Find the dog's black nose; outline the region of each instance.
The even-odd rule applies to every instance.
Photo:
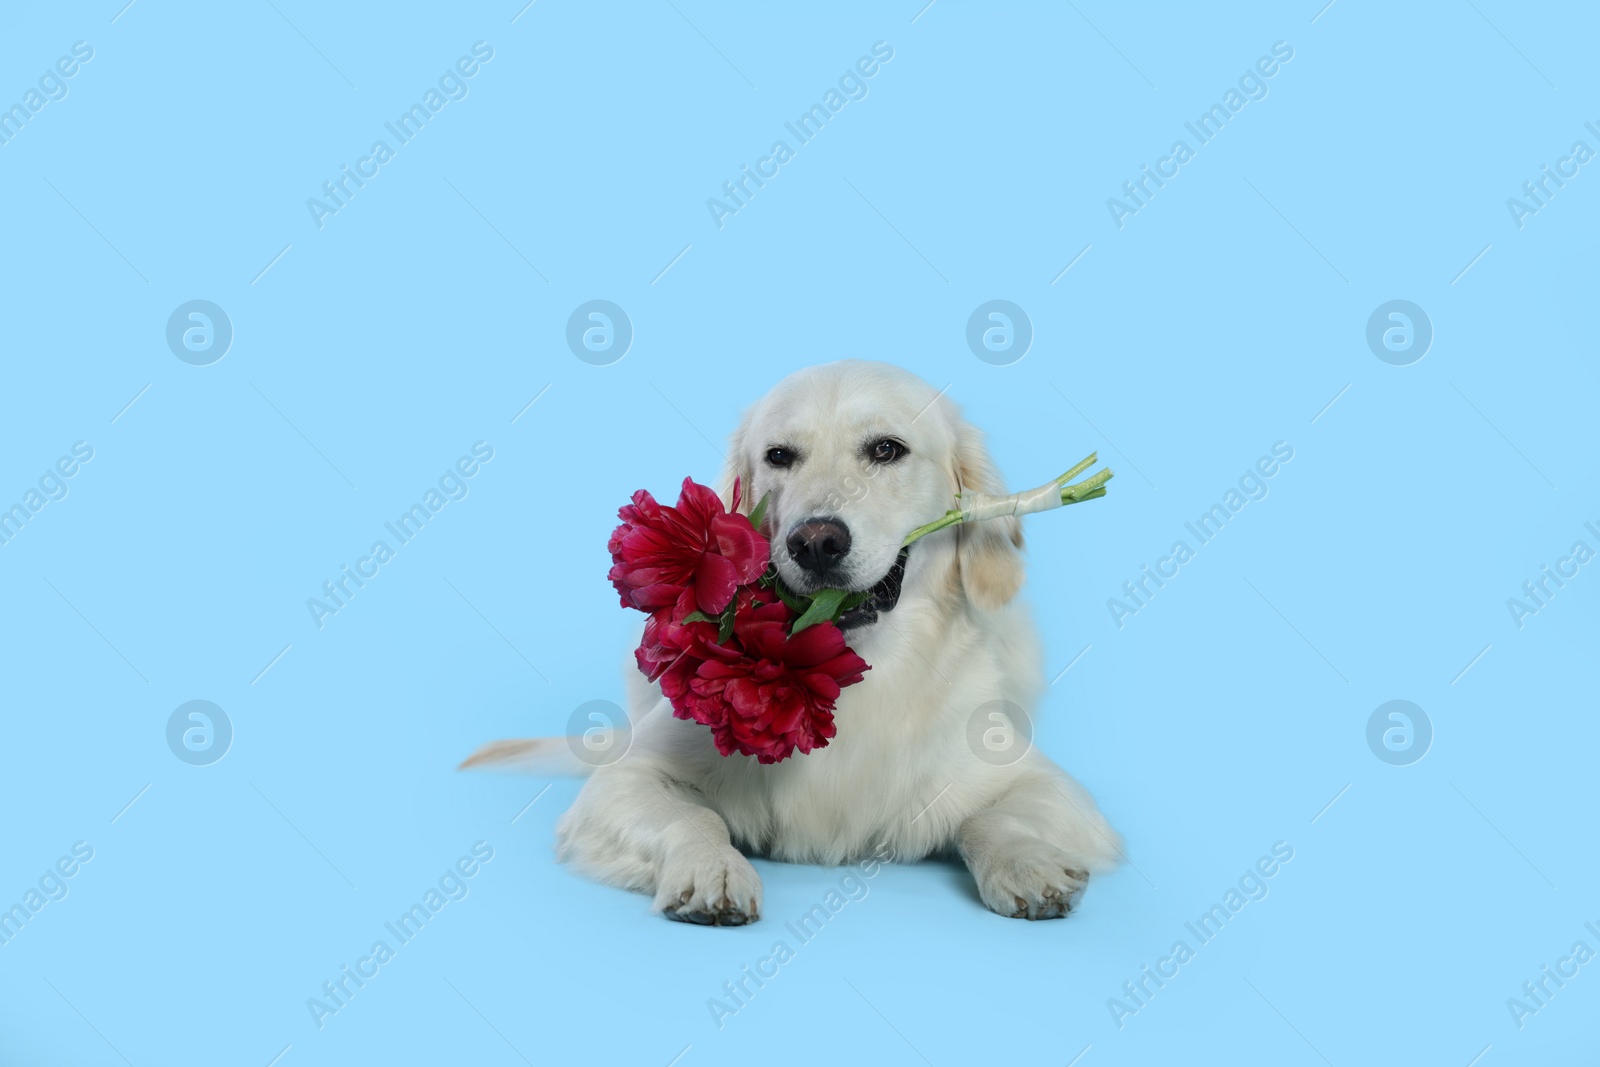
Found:
[[[799,523],[789,535],[786,544],[789,554],[801,568],[814,573],[824,572],[836,565],[849,552],[851,537],[847,527],[836,519],[812,518]]]

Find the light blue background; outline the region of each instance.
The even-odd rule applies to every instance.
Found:
[[[1591,963],[1519,1030],[1505,1004],[1600,922],[1594,791],[1600,568],[1591,563],[1519,630],[1505,603],[1600,521],[1595,463],[1595,250],[1600,164],[1591,163],[1519,230],[1505,203],[1600,121],[1593,12],[1580,5],[1311,3],[1189,6],[900,4],[782,10],[677,0],[602,8],[563,2],[353,8],[292,0],[216,5],[9,4],[0,15],[0,102],[16,100],[79,39],[95,56],[0,152],[5,221],[0,502],[11,504],[80,439],[95,456],[0,553],[5,757],[0,904],[19,899],[78,840],[95,855],[0,953],[0,1060],[8,1064],[667,1063],[1222,1063],[1561,1063],[1597,1052],[1600,963]],[[1106,500],[1029,522],[1032,600],[1054,678],[1036,740],[1085,782],[1127,839],[1131,865],[1096,882],[1070,920],[1029,925],[988,914],[958,867],[887,868],[720,1031],[706,1005],[838,882],[841,871],[762,862],[766,920],[748,929],[701,929],[650,917],[645,898],[591,884],[554,863],[551,830],[578,784],[454,773],[456,762],[488,738],[557,733],[582,701],[621,698],[620,664],[635,624],[605,583],[605,538],[628,492],[712,477],[740,408],[793,368],[848,355],[893,360],[943,388],[984,428],[1013,486],[1032,485],[1096,448],[1119,473]],[[321,631],[304,606],[479,439],[495,459]],[[1280,839],[1296,851],[1269,887],[1120,1030],[1107,1003]],[[479,39],[495,58],[320,231],[304,206]],[[495,858],[320,1031],[305,1004],[480,839]],[[1105,606],[1280,439],[1295,459],[1123,629]],[[895,58],[720,231],[704,205],[881,39]],[[1121,230],[1105,205],[1281,39],[1295,58]],[[637,335],[624,360],[596,368],[566,349],[567,315],[596,297],[626,308]],[[967,314],[991,298],[1022,305],[1037,334],[1025,359],[992,367],[965,347]],[[191,367],[165,346],[167,316],[191,298],[225,307],[236,336],[220,363]],[[1422,305],[1436,334],[1420,363],[1391,367],[1365,346],[1367,315],[1391,298]],[[224,760],[194,768],[166,748],[167,716],[193,698],[223,706],[236,733]],[[1436,737],[1420,763],[1388,766],[1365,743],[1368,715],[1391,698],[1425,708]]]

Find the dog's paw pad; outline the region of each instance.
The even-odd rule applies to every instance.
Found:
[[[753,901],[743,906],[725,897],[712,902],[709,907],[688,905],[693,895],[691,891],[680,895],[680,906],[666,908],[662,914],[669,919],[698,925],[715,926],[741,926],[759,920],[759,911]]]
[[[761,884],[759,875],[742,855],[730,848],[715,858],[687,858],[664,873],[656,895],[656,909],[670,920],[706,926],[742,926],[756,921],[760,918]]]
[[[1034,920],[1063,918],[1074,909],[1090,876],[1064,853],[1049,847],[1042,847],[1009,857],[986,870],[979,880],[980,896],[990,909],[1007,917]]]

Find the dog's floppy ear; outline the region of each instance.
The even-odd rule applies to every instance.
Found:
[[[992,611],[1003,607],[1017,594],[1025,577],[1020,549],[1023,543],[1020,520],[1013,516],[957,525],[957,563],[961,585],[968,599],[981,610]],[[1008,490],[984,445],[981,433],[958,416],[952,415],[955,438],[953,473],[957,492],[974,490],[995,495],[1005,495]]]
[[[758,502],[752,498],[752,488],[753,472],[746,456],[746,440],[753,417],[753,409],[745,412],[735,430],[730,435],[723,469],[718,486],[718,492],[725,506],[731,502],[736,479],[741,487],[741,497],[737,511],[748,516]]]

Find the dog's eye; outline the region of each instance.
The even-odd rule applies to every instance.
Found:
[[[768,450],[765,457],[768,464],[773,467],[786,468],[792,465],[796,458],[795,452],[789,449],[779,447],[775,447]]]
[[[868,449],[869,458],[875,463],[886,464],[895,462],[908,453],[907,447],[902,443],[890,438],[883,438],[870,445]]]

